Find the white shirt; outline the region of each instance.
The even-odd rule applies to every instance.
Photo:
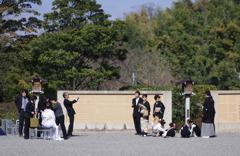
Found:
[[[139,98],[140,97],[136,98],[136,106],[138,104]]]
[[[22,97],[22,107],[21,108],[25,110],[25,108],[28,102],[28,98],[26,97]],[[25,101],[25,106],[24,104]]]

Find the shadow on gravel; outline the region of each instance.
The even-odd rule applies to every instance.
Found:
[[[90,135],[74,135],[69,138],[74,137],[74,138],[77,137],[82,137],[86,136],[85,137]]]

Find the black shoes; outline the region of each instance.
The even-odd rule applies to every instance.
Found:
[[[68,140],[69,138],[70,137],[65,137],[64,140]]]

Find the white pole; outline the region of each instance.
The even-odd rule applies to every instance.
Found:
[[[38,108],[39,98],[39,94],[36,94],[37,100],[36,98],[35,105],[35,112]],[[39,114],[38,117],[39,119]]]
[[[185,122],[187,125],[187,120],[190,119],[190,96],[185,96]]]
[[[37,98],[35,102],[35,111],[38,107],[39,99],[39,94],[36,95]]]

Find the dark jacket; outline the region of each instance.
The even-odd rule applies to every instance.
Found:
[[[76,114],[73,108],[73,104],[77,102],[76,100],[70,101],[68,99],[64,99],[64,105],[67,110],[68,114],[68,116],[70,116]]]
[[[44,111],[46,107],[46,105],[40,100],[38,103],[38,111],[37,118],[39,118],[39,123],[41,126],[42,122],[42,115],[41,111]]]
[[[145,103],[142,103],[144,102],[140,103],[146,107],[148,111],[148,115],[150,115],[150,111],[151,111],[149,102],[147,100]],[[141,118],[143,114],[140,114]],[[147,117],[145,118],[149,119],[149,117]],[[141,109],[140,108],[140,110],[141,110]]]
[[[207,123],[214,123],[215,111],[214,105],[214,101],[212,97],[207,97],[209,98],[206,98],[203,106],[203,110],[202,114],[204,115],[202,118],[202,122]]]
[[[153,117],[157,116],[159,119],[162,119],[164,115],[165,107],[163,103],[159,101],[154,103],[153,113]],[[160,112],[155,112],[155,108],[158,107],[160,107]]]
[[[176,132],[175,128],[172,127],[166,130],[167,132],[166,136],[173,137],[175,137]]]
[[[45,110],[45,106],[43,102],[41,101],[39,101],[38,104],[38,112],[39,114],[41,110],[44,111]],[[40,114],[40,116],[41,116],[41,115]]]
[[[22,105],[22,100],[23,96],[21,95],[19,95],[15,100],[15,104],[18,110],[18,112],[20,112]],[[30,98],[27,94],[27,98],[29,102],[30,100]]]
[[[193,128],[193,132],[195,132],[195,133],[199,138],[201,136],[201,132],[200,128],[196,125],[194,123],[195,127]]]
[[[136,103],[136,99],[135,97],[132,101],[133,112],[133,116],[135,116],[133,117],[140,116],[139,107],[139,103],[143,103],[142,97],[141,99],[140,96],[137,104]]]
[[[31,112],[35,112],[35,104],[33,104],[30,102],[28,102],[26,106],[26,111],[24,113],[24,117],[29,118],[33,118],[33,114],[32,116]]]
[[[191,134],[191,132],[188,126],[186,125],[184,125],[181,129],[181,137],[185,138],[189,138]]]
[[[52,107],[56,117],[59,117],[64,115],[63,112],[61,105],[58,101],[53,107]]]

